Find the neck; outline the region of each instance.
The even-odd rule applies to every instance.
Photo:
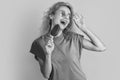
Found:
[[[55,37],[59,37],[62,33],[62,31],[61,29]]]

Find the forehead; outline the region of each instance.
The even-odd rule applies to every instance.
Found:
[[[65,6],[61,6],[58,10],[59,11],[65,11],[67,13],[71,13],[69,8]]]

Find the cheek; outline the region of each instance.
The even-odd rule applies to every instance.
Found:
[[[60,21],[60,17],[58,15],[55,19],[55,22],[59,22]]]
[[[67,25],[71,22],[70,21],[69,19]]]
[[[61,15],[60,14],[56,14],[56,18],[58,21],[61,17]]]

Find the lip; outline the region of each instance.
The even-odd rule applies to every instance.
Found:
[[[66,25],[68,22],[68,20],[62,19],[60,21],[61,24]]]

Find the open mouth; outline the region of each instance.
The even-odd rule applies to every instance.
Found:
[[[60,22],[61,24],[66,25],[67,21],[61,20]]]

